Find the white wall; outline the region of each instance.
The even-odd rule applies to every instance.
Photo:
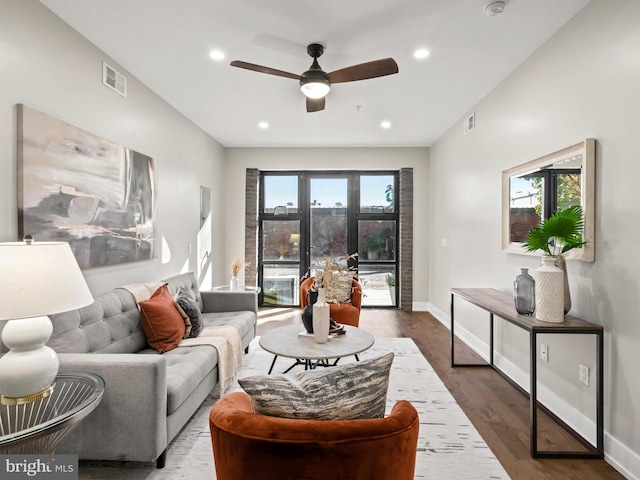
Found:
[[[605,422],[607,459],[630,477],[640,478],[640,321],[637,304],[639,285],[637,270],[640,258],[637,239],[640,234],[637,192],[640,170],[637,115],[640,107],[640,3],[636,0],[594,0],[476,107],[476,130],[463,137],[462,120],[433,145],[430,152],[429,298],[434,312],[444,320],[448,319],[450,287],[492,287],[509,292],[520,267],[537,268],[538,258],[501,253],[501,171],[593,136],[596,140],[596,261],[592,263],[568,262],[573,308],[571,314],[605,326]],[[550,364],[541,373],[549,400],[565,399],[566,413],[578,423],[593,412],[594,381],[589,389],[577,382],[578,362],[595,367],[594,342],[583,338],[544,338],[550,346]],[[501,355],[517,377],[527,371],[528,337],[516,329],[502,328],[499,333]],[[461,307],[462,326],[473,341],[487,342],[485,315],[470,307]],[[441,248],[442,238],[448,238],[448,248]]]
[[[0,19],[0,241],[18,241],[16,177],[16,104],[21,103],[54,117],[154,158],[158,175],[158,229],[166,246],[156,260],[84,270],[84,274],[93,293],[98,294],[120,285],[132,282],[155,280],[184,271],[196,271],[196,238],[199,228],[199,185],[211,187],[213,205],[219,205],[224,199],[221,186],[224,158],[224,148],[129,74],[35,0],[2,0]],[[124,98],[101,84],[101,72],[103,59],[128,76],[128,97]],[[221,233],[216,231],[213,238],[214,264],[218,264],[221,257]],[[213,224],[220,224],[223,220],[220,209],[213,208]],[[194,247],[188,256],[188,244]]]
[[[251,168],[266,170],[397,170],[403,168],[413,168],[414,182],[414,264],[413,297],[414,309],[426,309],[427,305],[428,272],[426,268],[428,252],[424,241],[427,237],[428,227],[428,217],[418,212],[424,212],[428,203],[428,162],[429,154],[427,148],[230,148],[227,150],[226,189],[227,227],[225,239],[226,265],[235,257],[244,258],[244,228],[245,194],[244,190],[246,169]]]

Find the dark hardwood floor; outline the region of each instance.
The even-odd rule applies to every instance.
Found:
[[[529,400],[498,373],[489,368],[450,368],[450,331],[427,312],[404,312],[393,309],[362,309],[360,326],[377,337],[407,337],[412,338],[506,470],[512,479],[569,479],[582,480],[615,479],[625,478],[603,460],[559,459],[531,459],[529,452]],[[540,412],[538,443],[540,449],[578,450],[580,446],[577,441]],[[286,309],[264,308],[259,315],[258,336],[275,327],[301,322],[298,309]],[[461,344],[460,348],[456,345],[456,357],[458,361],[482,362],[473,352]]]

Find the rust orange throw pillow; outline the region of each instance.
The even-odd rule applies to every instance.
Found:
[[[139,302],[140,312],[140,321],[149,345],[160,353],[163,353],[176,348],[182,339],[185,332],[185,324],[174,303],[173,298],[168,289],[168,285],[164,285],[156,290],[152,296],[147,300]]]

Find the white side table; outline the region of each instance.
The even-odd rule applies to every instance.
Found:
[[[243,288],[242,286],[240,291],[251,292],[253,292],[257,294],[259,294],[261,290],[261,288],[256,286],[244,286]],[[217,291],[230,292],[230,286],[228,285],[222,285],[224,286],[220,286],[212,287],[212,290]]]

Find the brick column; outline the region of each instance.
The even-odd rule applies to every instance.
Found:
[[[395,277],[400,279],[396,286],[399,287],[399,310],[412,311],[413,275],[413,168],[404,168],[400,170],[399,181],[399,189],[400,193],[399,204],[399,233],[400,237],[399,242],[399,271]]]
[[[246,169],[245,204],[245,261],[250,262],[250,266],[245,272],[245,285],[250,286],[257,286],[258,241],[258,216],[259,182],[260,173],[258,169]]]

